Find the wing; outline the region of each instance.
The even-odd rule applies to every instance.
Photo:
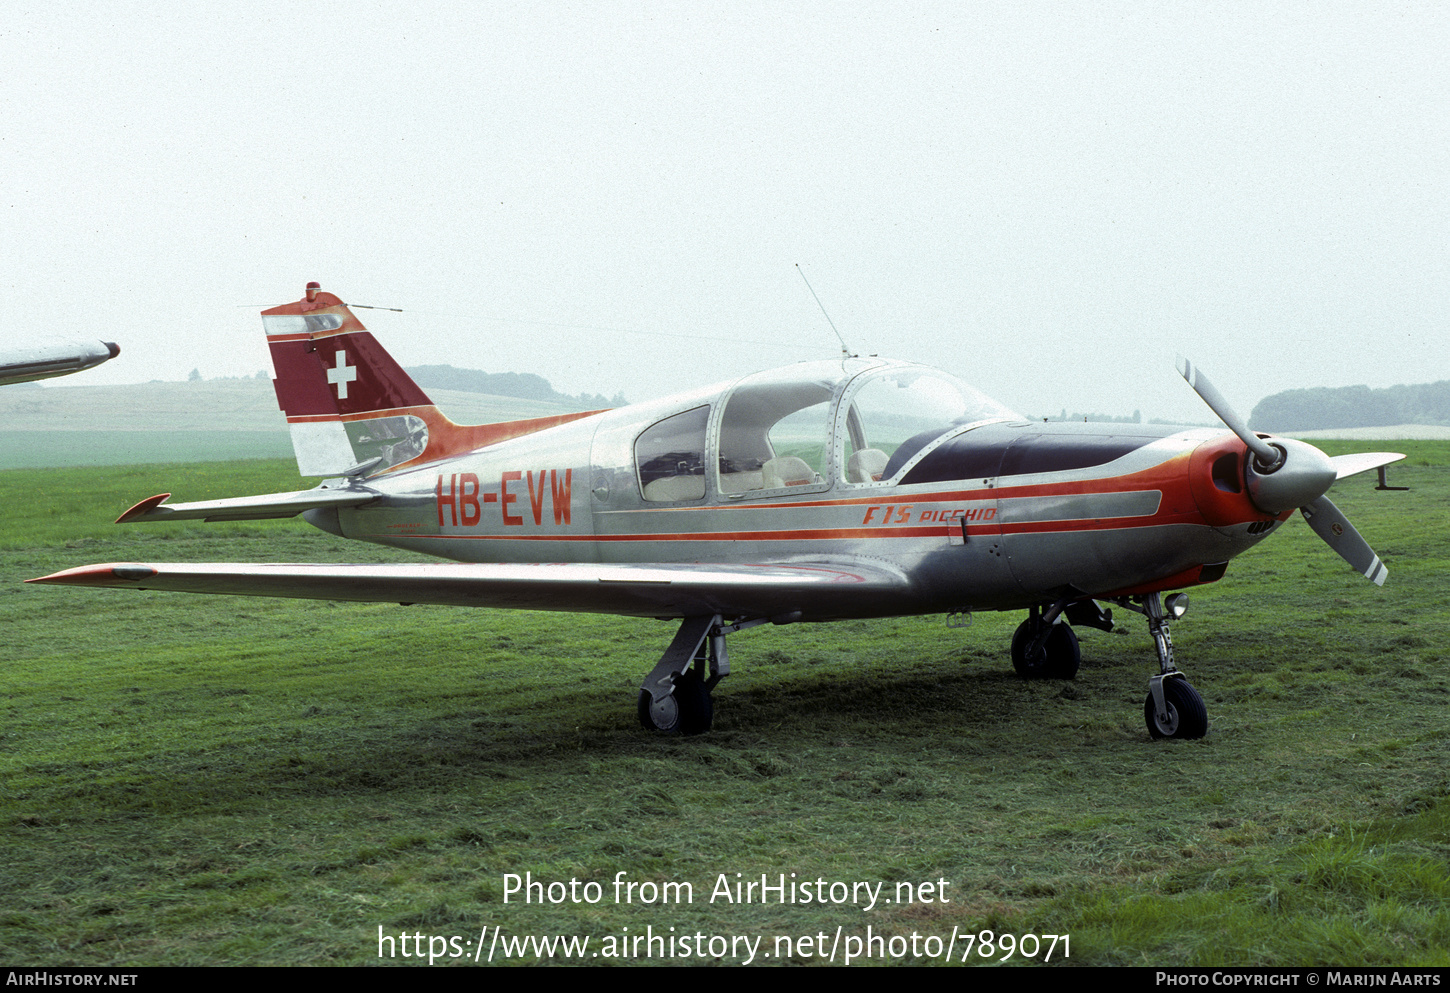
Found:
[[[1336,470],[1336,478],[1341,479],[1402,460],[1406,457],[1400,453],[1356,453],[1347,455],[1335,456],[1330,459]]]
[[[733,617],[760,617],[817,620],[909,613],[910,583],[905,575],[877,564],[801,563],[782,565],[659,564],[456,564],[392,565],[215,563],[211,564],[158,564],[120,563],[84,566],[27,581],[33,583],[237,595],[589,612],[652,617],[681,617],[714,614]]]
[[[35,341],[28,345],[0,348],[0,386],[62,376],[91,368],[119,355],[120,349],[116,344],[97,340],[77,341]]]

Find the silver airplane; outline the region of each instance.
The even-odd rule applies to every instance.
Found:
[[[1072,679],[1080,665],[1076,627],[1113,628],[1107,602],[1146,615],[1159,663],[1143,707],[1152,738],[1200,738],[1209,727],[1205,703],[1175,664],[1169,626],[1187,607],[1185,588],[1219,580],[1231,559],[1271,535],[1299,508],[1318,535],[1365,577],[1382,585],[1388,571],[1325,493],[1335,480],[1404,458],[1395,452],[1329,457],[1307,443],[1251,433],[1200,371],[1181,359],[1180,372],[1230,429],[1031,422],[948,374],[915,364],[856,356],[799,364],[620,409],[465,427],[446,419],[338,298],[313,283],[302,300],[262,312],[280,407],[288,418],[301,475],[328,477],[311,490],[174,505],[161,493],[130,508],[117,523],[181,520],[236,521],[297,516],[334,535],[430,553],[456,562],[420,565],[200,564],[113,563],[69,569],[31,582],[91,587],[592,612],[681,619],[679,631],[641,687],[637,712],[645,728],[691,735],[711,728],[713,687],[729,672],[726,636],[758,625],[939,613],[1027,610],[1011,642],[1012,665],[1025,678]]]
[[[8,385],[67,375],[97,366],[117,356],[121,351],[116,343],[94,340],[38,340],[29,345],[0,349],[0,385]]]

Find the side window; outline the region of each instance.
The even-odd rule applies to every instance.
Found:
[[[801,486],[823,485],[829,450],[831,384],[812,381],[773,381],[767,379],[741,386],[730,396],[720,428],[719,492],[726,496]]]
[[[824,402],[799,410],[776,421],[768,430],[769,443],[777,458],[796,458],[809,472],[809,476],[801,476],[798,482],[785,481],[787,485],[818,481],[826,466],[826,456],[829,437],[829,423],[830,403]]]
[[[635,458],[642,498],[650,502],[674,502],[703,499],[705,492],[705,434],[710,411],[709,406],[702,406],[670,417],[656,423],[641,434],[635,444]]]

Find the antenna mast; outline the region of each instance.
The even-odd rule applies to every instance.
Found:
[[[820,308],[825,318],[840,342],[843,358],[849,358],[853,356],[820,300],[805,275],[798,262],[795,267]]]

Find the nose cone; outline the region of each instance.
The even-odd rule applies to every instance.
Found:
[[[1246,472],[1248,488],[1254,504],[1267,513],[1277,514],[1313,503],[1327,491],[1337,477],[1336,468],[1328,456],[1315,447],[1296,440],[1275,437],[1268,444],[1283,451],[1285,456],[1280,466],[1272,472],[1262,474],[1257,471],[1252,458]]]

